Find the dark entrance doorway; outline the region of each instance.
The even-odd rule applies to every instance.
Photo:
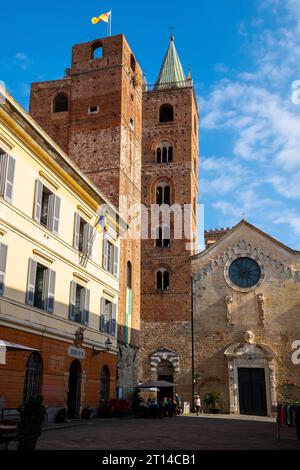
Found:
[[[238,368],[239,393],[240,413],[247,415],[267,416],[266,384],[265,375],[265,370],[262,368]]]
[[[174,369],[172,364],[167,360],[162,360],[159,364],[157,368],[157,372],[158,376],[157,380],[160,381],[166,381],[172,383],[173,383]],[[161,389],[160,390],[157,395],[159,401],[163,400],[163,398],[172,398],[173,400],[174,389],[173,387],[165,388],[165,387]]]
[[[68,416],[71,418],[75,418],[79,417],[80,409],[80,400],[81,378],[81,366],[78,360],[74,360],[71,364],[69,372],[69,376],[68,399]]]

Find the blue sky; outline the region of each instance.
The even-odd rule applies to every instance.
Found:
[[[200,188],[199,201],[205,205],[205,228],[212,228],[235,225],[244,213],[249,221],[293,248],[300,249],[300,106],[291,102],[292,82],[300,79],[300,0],[191,0],[187,3],[177,0],[169,0],[148,2],[111,0],[95,1],[16,1],[5,4],[1,11],[0,77],[14,97],[28,110],[30,82],[60,78],[70,62],[72,45],[104,36],[106,32],[106,25],[91,26],[90,17],[113,9],[113,34],[124,32],[151,84],[155,81],[169,41],[170,25],[175,27],[176,46],[185,70],[191,67],[199,103],[200,119]]]

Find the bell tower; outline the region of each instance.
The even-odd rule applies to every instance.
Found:
[[[175,46],[173,35],[156,82],[151,88],[144,83],[142,141],[142,202],[147,208],[149,225],[147,239],[142,240],[141,287],[141,347],[139,379],[143,381],[166,379],[177,384],[176,390],[186,400],[192,400],[192,390],[191,291],[191,257],[194,253],[197,219],[198,173],[198,110],[191,73],[186,77]],[[171,208],[169,222],[164,222],[160,215],[156,227],[151,216],[154,204],[160,209]],[[181,223],[177,216],[178,212],[182,213]],[[161,374],[162,368],[169,373]]]
[[[117,35],[79,44],[73,46],[71,68],[67,68],[63,79],[31,84],[30,113],[55,141],[106,196],[118,207],[122,206],[122,201],[125,197],[128,207],[141,203],[141,154],[142,72],[133,52],[123,35]],[[136,380],[136,360],[139,347],[140,321],[140,239],[121,239],[120,276],[120,293],[118,319],[119,356],[118,361],[118,384],[124,396],[132,394]]]

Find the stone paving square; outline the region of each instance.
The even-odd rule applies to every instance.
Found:
[[[214,417],[210,415],[193,416],[158,419],[97,419],[82,425],[45,431],[38,442],[37,449],[52,450],[147,450],[155,449],[160,450],[293,450],[300,450],[300,443],[296,439],[296,433],[294,428],[283,427],[281,442],[276,441],[275,432],[276,426],[274,420],[269,418],[257,418],[224,416]]]

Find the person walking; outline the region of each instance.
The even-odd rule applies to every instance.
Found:
[[[200,412],[202,412],[201,401],[200,396],[198,394],[195,396],[194,403],[197,417],[198,415],[199,417]]]

